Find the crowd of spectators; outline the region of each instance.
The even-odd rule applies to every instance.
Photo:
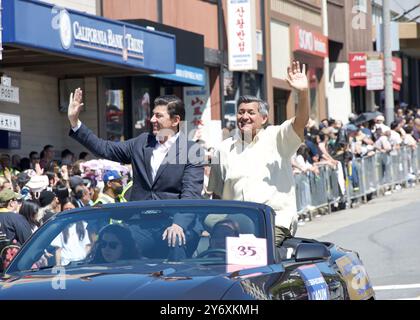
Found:
[[[4,263],[7,252],[1,250],[7,244],[11,242],[17,246],[22,245],[39,227],[56,214],[66,209],[70,202],[74,208],[94,205],[98,203],[120,202],[125,201],[125,188],[131,179],[131,168],[111,161],[90,159],[90,155],[85,152],[80,153],[78,158],[68,149],[62,150],[60,159],[56,160],[56,153],[52,145],[46,145],[40,153],[33,151],[27,157],[21,158],[17,155],[1,154],[0,160],[0,252]]]
[[[345,179],[348,178],[354,190],[358,191],[360,187],[360,178],[354,160],[363,157],[369,157],[379,153],[384,169],[389,165],[390,155],[396,154],[402,147],[406,147],[410,150],[416,150],[417,144],[420,140],[420,109],[397,108],[395,112],[394,120],[388,127],[385,123],[385,116],[379,112],[371,112],[358,115],[350,114],[347,122],[344,126],[342,121],[333,119],[324,119],[318,124],[310,118],[305,133],[305,141],[292,159],[295,176],[307,174],[319,175],[319,168],[324,165],[336,171],[341,194],[344,198],[346,189]],[[415,171],[409,174],[414,177]],[[391,193],[387,190],[386,194]]]

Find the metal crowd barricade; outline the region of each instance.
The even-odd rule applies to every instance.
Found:
[[[299,173],[301,174],[297,174],[294,176],[295,182],[295,186],[296,200],[297,210],[298,214],[302,214],[308,211],[310,206],[311,206],[311,199],[310,184],[308,174],[304,173]]]
[[[361,158],[357,158],[348,163],[346,167],[346,180],[347,194],[347,198],[352,200],[364,197],[362,179],[363,174],[362,169]]]
[[[361,173],[362,189],[364,194],[372,193],[373,192],[377,192],[379,187],[378,172],[376,163],[377,161],[376,155],[372,155],[374,156],[369,156],[361,158]]]
[[[327,193],[328,203],[330,204],[339,202],[342,196],[340,189],[338,178],[337,170],[335,170],[327,166],[326,165],[326,169],[328,173],[327,189]]]
[[[388,153],[377,153],[372,156],[357,158],[352,160],[353,164],[348,164],[345,169],[346,183],[346,194],[342,195],[340,189],[336,170],[326,166],[319,166],[320,175],[310,173],[295,175],[296,187],[296,200],[299,213],[307,212],[311,209],[329,206],[342,200],[344,195],[348,204],[354,200],[362,198],[366,200],[368,195],[375,193],[379,195],[380,191],[392,188],[396,185],[407,185],[418,180],[420,176],[420,142],[415,149],[406,145],[395,151]]]
[[[420,150],[418,146],[416,149],[410,148],[411,156],[411,160],[410,164],[411,166],[409,172],[417,176],[419,175],[419,158],[418,153]]]
[[[402,156],[402,150],[398,150],[400,151],[395,151],[391,152],[391,175],[392,179],[391,182],[392,184],[396,183],[398,184],[402,184],[405,178],[404,175],[404,168]]]
[[[391,154],[387,153],[376,153],[376,162],[378,175],[378,179],[379,185],[384,186],[391,184],[392,180]]]
[[[327,206],[328,204],[327,190],[328,172],[325,166],[319,166],[319,175],[313,174],[315,173],[310,173],[309,177],[311,194],[311,202],[312,206],[317,208]]]
[[[419,171],[420,170],[420,143],[417,144],[416,155],[416,160],[417,158],[416,166]],[[417,177],[420,173],[418,170],[417,173],[416,171]]]

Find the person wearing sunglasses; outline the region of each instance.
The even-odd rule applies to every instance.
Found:
[[[112,263],[123,260],[128,260],[139,259],[140,255],[129,229],[119,224],[112,224],[104,227],[100,230],[97,241],[91,253],[91,263]]]

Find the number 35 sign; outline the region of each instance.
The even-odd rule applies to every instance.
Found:
[[[241,235],[238,237],[226,237],[227,259],[227,264],[241,265],[252,266],[262,266],[267,265],[267,240],[262,238],[257,238],[252,234],[245,235]]]

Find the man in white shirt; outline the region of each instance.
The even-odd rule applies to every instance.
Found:
[[[267,103],[255,97],[247,96],[240,97],[238,101],[237,122],[240,134],[236,136],[223,141],[216,155],[215,160],[216,165],[212,165],[209,182],[208,190],[223,199],[249,201],[267,204],[275,210],[276,214],[275,222],[276,226],[276,245],[280,246],[284,239],[290,236],[290,228],[297,219],[295,189],[291,162],[291,158],[302,142],[304,137],[304,129],[309,119],[308,81],[304,65],[301,71],[300,63],[295,61],[292,68],[288,68],[288,83],[299,93],[299,102],[296,112],[296,117],[285,122],[280,126],[268,126],[268,113],[269,107]]]

